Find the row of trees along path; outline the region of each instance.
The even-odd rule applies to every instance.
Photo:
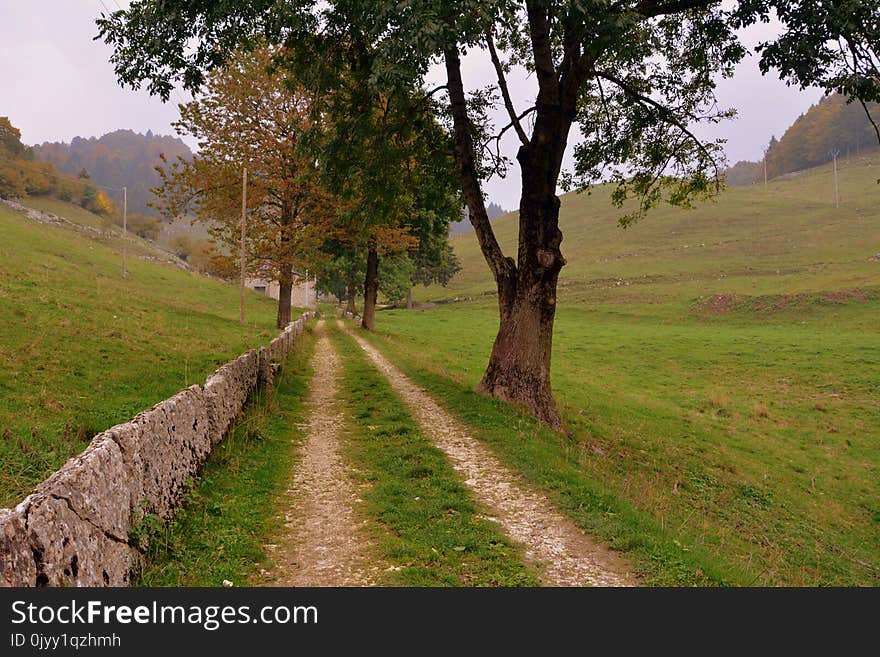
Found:
[[[370,328],[376,285],[377,238],[369,230],[377,219],[410,213],[421,193],[439,182],[425,166],[408,176],[412,153],[435,152],[438,160],[453,160],[456,179],[483,255],[497,285],[499,328],[480,387],[486,394],[520,403],[555,429],[563,426],[549,384],[558,277],[566,262],[561,249],[558,188],[609,183],[624,223],[638,219],[661,202],[685,207],[718,193],[723,185],[723,140],[705,141],[692,127],[732,117],[736,110],[718,106],[717,79],[731,74],[753,51],[763,74],[772,71],[790,84],[819,87],[861,102],[880,100],[880,26],[876,1],[848,0],[826,3],[779,0],[633,0],[605,1],[479,0],[398,2],[394,0],[354,0],[325,2],[141,0],[97,20],[101,38],[113,47],[112,59],[119,81],[136,88],[143,84],[167,100],[176,83],[197,93],[210,72],[265,41],[282,49],[274,63],[322,99],[319,117],[333,121],[333,132],[313,158],[329,168],[338,194],[355,201],[348,226],[363,228],[369,249],[364,326]],[[506,133],[519,142],[515,160],[521,174],[518,239],[514,258],[503,250],[488,219],[482,185],[493,174],[503,175],[511,163],[499,146]],[[468,89],[462,57],[480,52],[497,78],[490,88]],[[515,67],[534,81],[524,103],[510,93],[506,78]],[[774,32],[752,49],[748,27],[766,22],[774,17]],[[496,127],[490,117],[495,106],[506,114],[505,127]],[[564,156],[573,150],[574,167],[563,172]],[[451,139],[436,127],[451,122]],[[579,142],[569,149],[569,139],[581,133]],[[432,77],[439,67],[441,85]]]
[[[280,543],[269,546],[275,565],[267,580],[274,585],[313,586],[360,586],[374,584],[386,565],[375,562],[364,525],[354,510],[358,492],[340,455],[345,420],[337,399],[340,377],[340,363],[321,321],[316,353],[313,362],[314,375],[309,402],[308,434],[289,494],[289,510],[286,515],[285,534]],[[541,574],[544,583],[553,586],[627,586],[639,583],[630,566],[618,555],[587,537],[573,522],[555,510],[547,498],[500,461],[443,408],[358,335],[349,332],[413,413],[423,430],[447,456],[475,498],[511,539],[523,546],[525,557]]]

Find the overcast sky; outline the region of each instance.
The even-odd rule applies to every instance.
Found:
[[[21,130],[24,143],[34,144],[46,141],[69,141],[75,136],[91,137],[122,128],[173,135],[171,124],[177,117],[176,102],[190,98],[180,91],[166,104],[142,91],[119,88],[109,61],[110,48],[93,38],[97,32],[94,20],[105,8],[127,7],[127,0],[44,0],[37,2],[0,0],[0,116],[7,116]],[[731,164],[742,159],[759,160],[771,135],[780,136],[796,117],[821,98],[820,90],[804,92],[788,87],[773,76],[762,77],[753,58],[742,62],[734,79],[720,81],[718,95],[722,106],[739,108],[739,118],[700,132],[703,137],[722,137],[728,140],[726,151]],[[492,180],[485,186],[490,198],[507,209],[516,209],[519,196],[519,178],[515,165],[506,180]],[[464,60],[465,83],[474,88],[494,82],[494,72],[486,55],[474,52]],[[527,100],[534,97],[534,81],[526,76],[513,74],[509,82],[519,112],[529,106]],[[749,46],[774,32],[773,24],[757,26],[743,36]],[[514,157],[517,141],[511,130],[505,144],[508,155]]]

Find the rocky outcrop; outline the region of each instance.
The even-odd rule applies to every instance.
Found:
[[[248,352],[226,364],[209,376],[204,387],[193,385],[128,421],[96,435],[84,452],[71,459],[14,509],[0,509],[0,586],[126,586],[139,553],[132,543],[132,530],[148,513],[169,520],[184,498],[188,482],[198,473],[214,445],[221,440],[243,409],[250,396],[259,384],[271,385],[273,367],[289,353],[294,337],[302,333],[304,321],[315,316],[311,311],[285,329],[267,348]]]

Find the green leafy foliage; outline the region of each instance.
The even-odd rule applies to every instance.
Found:
[[[127,214],[127,229],[140,237],[154,241],[158,240],[161,230],[161,220],[157,218],[139,214]],[[121,220],[117,223],[121,224]]]
[[[382,258],[379,271],[379,289],[392,304],[403,299],[412,286],[412,278],[415,271],[415,267],[412,261],[406,253],[402,253]]]
[[[760,66],[765,73],[774,68],[789,81],[802,87],[819,86],[829,92],[836,91],[850,100],[861,102],[880,102],[880,79],[878,65],[880,30],[877,4],[871,0],[838,0],[834,2],[815,2],[811,0],[740,0],[732,15],[738,25],[745,26],[759,21],[766,22],[773,13],[783,27],[775,38],[759,44],[757,48],[761,55]]]

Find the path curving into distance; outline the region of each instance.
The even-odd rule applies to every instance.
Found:
[[[345,326],[339,324],[355,340],[408,406],[423,430],[449,458],[478,502],[491,510],[496,520],[509,537],[524,547],[526,559],[540,567],[543,582],[549,586],[635,586],[639,583],[631,568],[622,557],[591,539],[569,519],[558,512],[547,498],[501,462],[442,407],[391,363],[375,348]]]
[[[267,546],[274,562],[274,568],[266,574],[266,584],[273,586],[326,586],[331,587],[375,585],[381,568],[373,556],[370,543],[354,510],[357,492],[340,454],[340,438],[344,425],[344,417],[337,396],[341,378],[340,360],[325,332],[323,319],[315,326],[319,337],[312,363],[314,374],[307,404],[308,420],[307,435],[287,498],[289,503],[285,518],[284,534],[279,544]]]

